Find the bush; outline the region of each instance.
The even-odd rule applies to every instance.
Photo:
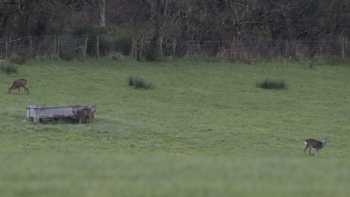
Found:
[[[287,84],[282,80],[275,80],[265,79],[264,81],[260,82],[257,83],[256,86],[263,89],[269,89],[280,90],[287,89]]]
[[[59,54],[59,58],[66,61],[71,61],[80,57],[81,55],[78,51],[70,46],[61,46],[62,48],[60,50]]]
[[[126,59],[126,57],[121,53],[115,52],[109,55],[109,56],[112,60],[117,61],[122,61]]]
[[[18,69],[16,65],[9,63],[8,63],[2,62],[4,63],[0,63],[0,71],[4,73],[9,75],[10,74],[16,74],[18,73]]]
[[[130,53],[131,49],[131,43],[129,39],[127,38],[122,38],[112,35],[101,35],[100,38],[99,48],[101,53],[101,55],[108,55],[113,52],[115,52],[120,53],[124,55],[128,55]]]
[[[160,56],[159,58],[158,50],[159,50],[157,45],[156,40],[153,39],[146,47],[146,51],[144,53],[146,62],[147,61],[155,61],[159,60]]]
[[[106,27],[102,28],[94,25],[83,25],[75,28],[72,32],[74,36],[82,37],[80,36],[87,36],[89,41],[87,48],[88,54],[95,56],[97,53],[96,49],[97,39],[99,37],[99,51],[101,56],[107,56],[111,53],[116,52],[120,53],[124,55],[129,55],[131,50],[131,43],[132,37],[135,31],[133,28],[122,26],[113,26],[113,25]]]
[[[61,51],[59,55],[59,57],[63,60],[67,61],[71,61],[75,59],[76,57],[75,53],[73,52],[65,51]]]
[[[106,35],[102,35],[101,37],[100,35],[99,45],[100,55],[105,56],[111,53],[111,51],[114,51],[114,41],[113,37]]]
[[[129,86],[133,86],[136,89],[149,89],[153,88],[153,87],[152,83],[147,81],[142,78],[138,77],[129,77],[128,84]]]
[[[73,31],[73,35],[76,36],[95,36],[100,33],[99,32],[97,27],[93,25],[84,25],[76,27]]]
[[[14,64],[22,65],[26,63],[28,61],[28,57],[27,56],[23,54],[23,55],[14,54],[9,58],[9,62],[10,62]]]
[[[131,39],[127,37],[123,37],[116,39],[114,43],[115,47],[115,49],[114,50],[123,54],[124,55],[129,55],[131,50]]]

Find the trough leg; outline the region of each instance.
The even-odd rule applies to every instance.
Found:
[[[34,124],[35,123],[39,123],[40,120],[39,117],[35,116],[33,119]]]
[[[36,110],[34,114],[33,121],[35,123],[39,123],[40,121],[40,115]]]

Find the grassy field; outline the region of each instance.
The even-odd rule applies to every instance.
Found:
[[[0,196],[13,197],[77,197],[110,197],[114,196],[131,197],[203,197],[210,196],[313,197],[346,197],[350,192],[350,151],[348,143],[350,139],[350,66],[320,66],[310,70],[306,65],[276,63],[272,64],[243,65],[220,62],[205,62],[190,60],[177,60],[159,63],[115,62],[108,60],[77,62],[46,61],[34,61],[20,67],[17,75],[0,74]],[[94,102],[97,106],[96,122],[88,125],[68,124],[45,124],[35,125],[24,120],[25,109],[28,104],[54,105],[87,104]],[[327,137],[330,144],[315,157],[306,156],[303,152],[303,140],[307,137]],[[15,78],[27,78],[30,82],[31,95],[8,95],[7,88]],[[284,79],[288,85],[288,90],[275,91],[256,88],[256,82],[267,79]],[[138,90],[128,87],[128,76],[141,76],[154,83],[154,90]]]

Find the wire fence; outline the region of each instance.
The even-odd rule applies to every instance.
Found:
[[[285,57],[302,58],[325,57],[329,57],[350,58],[350,43],[348,39],[344,38],[339,39],[312,41],[306,41],[296,40],[290,41],[286,40],[268,41],[264,40],[242,41],[205,41],[201,42],[197,41],[189,41],[186,45],[186,55],[191,56],[209,56],[222,57],[236,59],[255,59],[264,58]]]
[[[5,39],[0,39],[0,58],[7,58],[13,55],[39,56],[50,57],[59,57],[63,54],[71,53],[73,55],[77,55],[86,56],[86,48],[87,44],[86,43],[87,37],[75,36],[65,36],[67,35],[61,36],[51,35],[49,36],[42,36],[34,37],[30,36],[13,39],[9,38]]]
[[[247,59],[270,58],[279,57],[312,58],[317,56],[324,57],[329,57],[350,58],[350,40],[344,37],[313,41],[291,40],[243,40],[217,41],[213,40],[207,41],[200,41],[192,40],[184,42],[163,42],[163,56],[195,56],[218,57],[237,59]],[[33,57],[37,56],[50,57],[62,57],[66,56],[79,57],[93,56],[98,57],[110,54],[116,52],[121,48],[126,46],[119,47],[117,42],[96,36],[95,37],[66,35],[48,35],[35,37],[30,36],[18,38],[14,38],[0,39],[0,58],[8,58],[14,55],[24,55]],[[149,46],[147,47],[149,40],[145,40],[145,44],[137,45],[130,44],[130,49],[127,55],[133,55],[134,47],[144,47],[136,50],[149,50]],[[125,54],[125,50],[122,52]]]

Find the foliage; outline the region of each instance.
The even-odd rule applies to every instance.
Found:
[[[67,61],[71,61],[75,59],[76,57],[76,55],[74,51],[72,50],[62,50],[59,55],[59,57],[63,60]]]
[[[18,69],[17,66],[11,63],[7,62],[0,62],[0,71],[8,75],[12,74],[16,74],[18,73]]]
[[[135,29],[130,27],[130,25],[128,26],[109,26],[108,31],[108,35],[113,38],[113,50],[117,52],[121,53],[124,55],[129,55],[131,51],[131,41],[134,35],[136,30]]]
[[[99,39],[99,48],[101,55],[105,55],[103,56],[109,55],[112,51],[116,51],[114,49],[114,41],[113,37],[104,35],[99,37],[100,41]]]
[[[112,60],[117,61],[122,61],[128,59],[121,53],[115,52],[109,55],[109,56]]]
[[[97,26],[88,24],[84,24],[82,25],[76,26],[73,32],[73,35],[78,36],[89,36],[93,37],[97,35],[101,35],[103,33]]]
[[[29,57],[28,57],[24,54],[14,54],[9,58],[9,62],[10,62],[14,64],[22,65],[26,63],[28,61]]]
[[[132,86],[136,89],[149,89],[153,88],[153,84],[152,83],[147,81],[141,77],[138,77],[130,76],[128,81],[128,85],[131,86]]]
[[[124,55],[129,55],[131,50],[131,39],[129,38],[119,38],[114,41],[114,48],[115,46],[114,50],[123,54]]]
[[[269,89],[280,90],[287,89],[287,84],[282,80],[275,80],[265,79],[264,81],[260,82],[257,83],[257,87],[264,89]]]
[[[300,53],[311,56],[315,55],[311,51],[321,48],[329,53],[342,47],[338,40],[350,39],[350,32],[348,27],[350,1],[340,0],[326,1],[328,0],[313,1],[297,0],[293,1],[279,0],[272,1],[266,0],[255,1],[251,0],[244,1],[232,0],[223,1],[215,0],[181,0],[177,1],[173,0],[143,1],[138,2],[132,1],[111,1],[106,8],[107,27],[99,26],[100,7],[97,2],[106,2],[104,1],[70,1],[52,0],[50,1],[16,1],[2,12],[3,23],[0,32],[0,38],[10,37],[14,38],[26,35],[38,36],[52,34],[60,35],[66,32],[71,32],[77,35],[88,35],[92,39],[99,35],[112,34],[117,35],[121,32],[129,32],[128,36],[121,36],[112,40],[102,40],[101,44],[102,50],[107,49],[112,46],[117,47],[119,52],[126,54],[132,51],[131,40],[135,39],[139,34],[143,35],[142,46],[148,46],[143,58],[150,60],[156,60],[162,57],[165,49],[174,47],[178,54],[184,55],[187,41],[195,41],[199,43],[206,41],[217,41],[220,45],[209,51],[216,51],[223,43],[243,46],[234,50],[245,50],[241,53],[256,53],[243,47],[248,46],[255,46],[254,41],[260,44],[262,49],[281,46],[267,53],[277,56],[282,55],[286,57],[295,56],[295,46],[300,42],[307,43],[299,48],[308,48]],[[260,40],[268,40],[267,44],[261,44]],[[325,47],[323,43],[328,43]],[[169,43],[178,43],[173,45]],[[279,54],[275,54],[279,50]]]

